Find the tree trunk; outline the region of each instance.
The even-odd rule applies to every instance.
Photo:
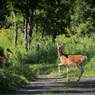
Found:
[[[32,3],[32,7],[30,4],[31,8],[30,17],[30,21],[29,26],[30,24],[29,36],[29,44],[30,46],[32,36],[33,30],[32,32],[33,24],[33,15],[34,11],[36,8],[38,0],[35,0],[33,4]]]
[[[29,49],[28,42],[28,29],[29,17],[29,13],[28,0],[25,0],[24,5],[25,3],[25,28],[24,32],[25,38],[25,44],[27,51]]]
[[[27,20],[25,18],[25,27],[24,31],[25,43],[26,49],[28,49],[27,46]]]
[[[15,26],[15,35],[14,42],[15,48],[17,46],[17,42],[18,34],[18,27],[16,23]]]
[[[39,0],[34,0],[34,4],[33,2],[31,6],[31,2],[33,1],[29,0],[31,1],[28,0],[26,0],[24,1],[25,9],[25,15],[26,13],[25,17],[26,15],[25,20],[25,35],[24,33],[25,37],[25,44],[27,51],[30,47],[30,46],[32,35],[33,21],[33,14],[35,7],[36,9],[37,1]],[[29,14],[29,7],[31,10]],[[30,17],[30,22],[29,19],[29,15]]]
[[[55,32],[52,37],[52,40],[55,44],[55,40],[57,33]],[[59,0],[56,0],[56,10],[58,8],[59,4]],[[56,11],[56,16],[58,22],[59,17],[58,19],[58,11]]]
[[[28,24],[28,28],[27,33],[27,47],[29,51],[30,45],[29,41],[30,37],[29,35],[30,27],[29,22]]]
[[[15,15],[15,10],[11,11],[13,12],[13,16],[15,28],[15,32],[14,43],[15,48],[17,46],[17,42],[18,34],[17,36],[18,32],[18,27],[15,20],[16,13]]]
[[[55,43],[56,34],[53,34],[52,42],[53,41]]]
[[[34,8],[32,6],[30,15],[31,19],[30,17],[30,24],[29,22],[30,27],[29,34],[29,46],[31,42],[32,33],[33,23],[33,16]]]

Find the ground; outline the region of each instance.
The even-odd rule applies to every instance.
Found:
[[[62,76],[60,75],[52,75],[54,76],[48,75],[40,75],[39,74],[38,79],[39,80],[33,81],[25,85],[19,89],[15,91],[13,91],[7,94],[2,94],[5,95],[95,95],[95,77],[87,77],[83,78],[78,82],[64,82]]]

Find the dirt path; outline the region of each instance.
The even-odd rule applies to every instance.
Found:
[[[8,94],[2,94],[5,95],[95,95],[95,77],[87,77],[83,79],[79,82],[78,83],[76,82],[64,82],[61,77],[62,76],[55,76],[51,77],[51,76],[42,75],[37,77],[39,77],[39,79],[38,80],[31,82],[23,86],[23,87],[16,91],[14,91]]]

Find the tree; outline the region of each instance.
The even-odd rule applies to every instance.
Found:
[[[30,47],[30,45],[32,38],[32,36],[33,32],[42,33],[42,38],[47,35],[53,36],[52,37],[52,41],[55,42],[55,39],[57,35],[64,34],[68,34],[68,31],[64,28],[69,27],[69,32],[72,32],[72,34],[76,33],[76,34],[80,33],[84,34],[89,32],[90,30],[94,30],[95,21],[94,18],[95,8],[93,2],[94,2],[93,0],[89,1],[81,0],[52,0],[54,1],[48,0],[13,0],[7,0],[9,6],[12,5],[12,8],[7,8],[13,13],[14,21],[9,21],[12,23],[14,23],[15,27],[15,46],[17,45],[17,41],[16,43],[17,37],[17,29],[21,28],[24,34],[25,40],[25,44],[27,51]],[[22,20],[19,19],[23,18],[22,19]],[[90,10],[90,15],[89,13]]]
[[[15,48],[17,45],[18,32],[18,28],[17,24],[15,20],[15,16],[16,16],[15,10],[11,11],[13,12],[13,16],[15,28],[15,32],[14,43]]]
[[[46,35],[51,35],[52,37],[53,42],[55,42],[55,39],[57,35],[61,34],[66,33],[63,27],[69,26],[70,22],[69,19],[70,21],[69,10],[69,2],[65,2],[64,0],[64,2],[57,0],[52,1],[50,0],[41,0],[44,2],[40,2],[39,5],[38,7],[37,5],[38,10],[35,10],[39,13],[38,14],[37,16],[36,14],[35,21],[37,24],[38,27],[39,25],[39,31],[43,32],[42,33],[42,37],[44,37]]]
[[[5,15],[9,14],[7,15],[11,14],[10,13],[9,9],[7,9],[7,0],[0,0],[0,25],[5,28],[8,28],[10,24],[11,23],[8,23],[5,17]]]
[[[72,33],[76,33],[78,36],[88,34],[95,30],[95,27],[93,27],[95,24],[94,16],[95,10],[95,6],[94,8],[95,2],[94,0],[89,1],[83,0],[75,0],[71,7],[72,7],[70,19],[71,19],[70,26],[70,27],[72,31]]]
[[[12,9],[9,9],[12,11],[13,15],[14,22],[15,26],[15,38],[14,40],[15,44],[16,47],[17,43],[17,35],[18,23],[20,23],[19,18],[17,22],[15,19],[16,17],[16,13],[18,13],[22,15],[24,19],[24,25],[23,29],[24,29],[25,43],[26,49],[28,50],[30,46],[29,46],[31,42],[32,33],[33,23],[33,15],[35,8],[36,10],[37,1],[39,0],[32,0],[34,1],[28,0],[22,0],[18,1],[20,0],[14,1],[16,0],[9,0],[11,1],[7,1],[9,5],[12,5]]]

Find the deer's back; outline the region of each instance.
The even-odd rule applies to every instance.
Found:
[[[64,65],[72,67],[77,67],[75,66],[81,65],[81,66],[85,63],[86,59],[86,57],[82,55],[68,55],[68,57],[65,57],[63,54],[61,57],[61,61]]]
[[[4,61],[5,63],[5,57],[0,56],[0,63],[1,65]]]

